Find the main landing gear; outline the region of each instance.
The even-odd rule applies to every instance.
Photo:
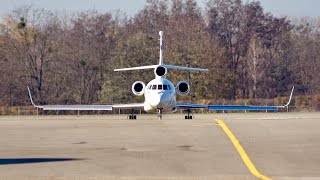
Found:
[[[130,119],[137,119],[136,115],[134,114],[134,110],[132,109],[130,114],[129,114],[127,118]]]
[[[187,111],[187,116],[186,114],[185,119],[193,119],[193,114],[192,114],[190,109],[185,110]],[[190,114],[191,114],[191,115],[190,116]]]

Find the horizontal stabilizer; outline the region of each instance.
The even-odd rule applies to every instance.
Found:
[[[150,69],[154,69],[160,65],[150,65],[148,66],[142,66],[136,67],[128,68],[114,69],[114,71],[122,71],[137,70]]]
[[[206,72],[210,70],[206,69],[198,68],[187,67],[181,66],[167,65],[162,65],[168,69],[172,69],[185,70],[201,71],[206,71]]]
[[[161,65],[162,66],[168,69],[172,69],[185,70],[202,71],[209,71],[208,69],[196,68],[180,66],[168,65],[165,64]],[[133,67],[129,68],[114,69],[114,71],[122,71],[137,70],[150,69],[154,69],[158,67],[159,65],[150,65],[148,66]]]

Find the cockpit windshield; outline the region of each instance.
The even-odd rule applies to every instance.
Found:
[[[152,90],[156,90],[157,89],[157,85],[152,85]]]
[[[154,85],[150,85],[149,84],[148,89],[157,90],[170,90],[171,89],[170,85],[164,84],[156,84],[158,85],[152,84]]]

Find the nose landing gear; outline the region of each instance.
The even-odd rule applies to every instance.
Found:
[[[163,109],[158,109],[158,116],[159,120],[162,120],[162,113]]]

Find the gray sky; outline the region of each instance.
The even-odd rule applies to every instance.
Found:
[[[278,16],[302,16],[319,17],[320,15],[319,6],[320,8],[320,0],[260,0],[261,3],[265,10],[266,11]]]
[[[0,17],[4,16],[5,14],[9,13],[14,9],[23,5],[27,4],[31,4],[37,8],[43,8],[55,11],[56,10],[60,11],[61,10],[70,12],[95,8],[101,11],[109,11],[119,9],[126,13],[127,15],[131,16],[138,12],[145,5],[145,0],[0,0]],[[301,16],[320,17],[320,13],[319,9],[320,5],[320,0],[260,0],[261,3],[265,10],[277,16]],[[197,0],[199,4],[203,6],[203,2],[206,0]],[[245,2],[254,0],[242,0]]]

